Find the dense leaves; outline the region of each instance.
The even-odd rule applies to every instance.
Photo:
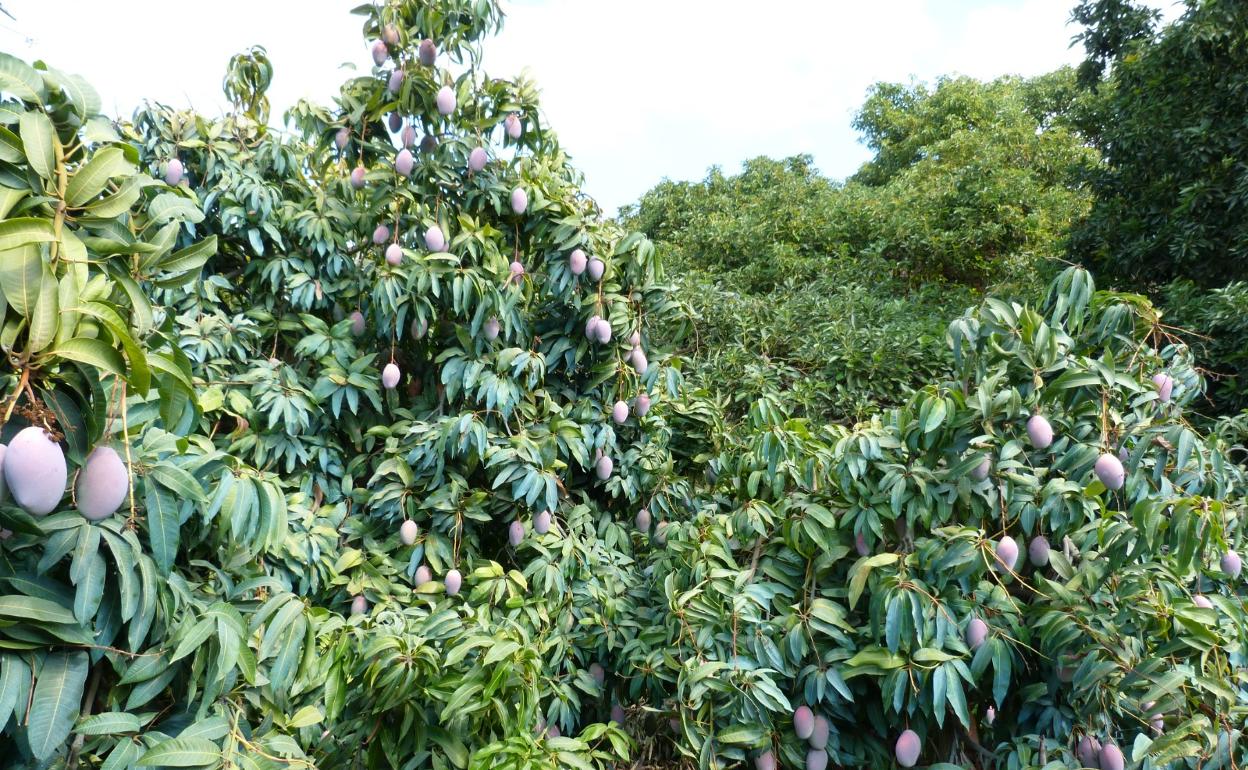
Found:
[[[1105,165],[1093,179],[1097,202],[1087,223],[1076,232],[1075,254],[1108,276],[1152,289],[1175,278],[1184,278],[1208,288],[1246,277],[1248,152],[1242,133],[1248,113],[1248,5],[1222,0],[1191,1],[1181,19],[1156,32],[1146,23],[1149,13],[1129,3],[1101,1],[1094,6],[1123,6],[1113,13],[1103,10],[1076,18],[1091,25],[1083,36],[1092,62],[1113,62],[1102,84],[1099,127],[1092,137],[1103,153]]]

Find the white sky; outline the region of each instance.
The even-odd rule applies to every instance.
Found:
[[[748,157],[810,153],[828,176],[847,177],[869,156],[849,124],[869,85],[879,80],[927,80],[953,72],[987,79],[1008,73],[1034,75],[1080,59],[1081,50],[1068,48],[1076,29],[1066,26],[1073,0],[605,0],[509,0],[504,33],[484,45],[486,69],[494,76],[512,76],[528,66],[541,86],[546,114],[587,180],[586,188],[610,214],[663,179],[701,179],[712,164],[733,171]],[[0,0],[17,21],[0,16],[0,50],[86,76],[103,96],[106,111],[126,115],[143,97],[214,113],[225,107],[219,84],[230,55],[254,43],[266,46],[276,69],[270,96],[276,116],[304,95],[326,103],[353,63],[365,72],[370,64],[359,18],[348,13],[363,0],[217,0],[209,7],[184,0]],[[1178,14],[1171,0],[1149,0],[1170,18]]]

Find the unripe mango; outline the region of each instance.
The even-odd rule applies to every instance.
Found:
[[[629,346],[635,348],[640,347],[641,343],[641,336],[639,331],[633,331],[629,338]]]
[[[776,759],[773,751],[769,749],[755,756],[754,762],[755,770],[776,770],[777,766]]]
[[[396,112],[392,112],[388,117],[388,126],[391,133],[399,133],[403,125],[402,117]]]
[[[16,434],[9,443],[5,454],[3,470],[8,489],[16,504],[32,515],[41,516],[48,514],[58,506],[65,492],[68,476],[66,461],[61,447],[50,438],[43,428],[32,426],[23,429]]]
[[[476,147],[470,153],[468,160],[468,167],[472,172],[477,173],[481,172],[485,167],[488,160],[488,156],[486,150],[482,147]]]
[[[968,625],[965,634],[965,641],[969,648],[974,650],[981,646],[987,638],[989,631],[988,625],[982,620],[978,618],[973,618]]]
[[[4,460],[7,449],[6,445],[0,444],[0,503],[6,502],[8,497],[8,489],[7,482],[4,475]]]
[[[436,46],[432,40],[426,38],[420,43],[418,51],[418,57],[421,64],[425,66],[433,66],[437,54],[437,50]]]
[[[1099,765],[1102,770],[1124,770],[1125,764],[1125,757],[1119,748],[1114,743],[1106,743],[1099,753]]]
[[[595,472],[598,479],[604,481],[610,477],[614,468],[613,460],[608,456],[604,455],[599,457],[595,464]]]
[[[640,347],[633,347],[630,353],[630,362],[639,376],[645,374],[648,369],[648,360],[644,352]]]
[[[385,250],[385,261],[391,266],[397,266],[401,264],[403,255],[401,247],[396,243],[391,243]]]
[[[987,725],[991,726],[995,721],[996,715],[996,711],[994,706],[990,705],[985,709],[985,721]]]
[[[404,177],[409,177],[412,172],[414,165],[414,157],[409,149],[404,148],[399,151],[396,157],[394,164],[395,171],[400,175]]]
[[[806,770],[826,770],[828,763],[828,756],[826,751],[821,749],[810,749],[807,754],[805,764]]]
[[[654,541],[660,545],[666,545],[666,531],[670,523],[666,521],[661,521],[655,526]]]
[[[627,403],[621,400],[616,402],[613,406],[612,411],[612,419],[617,424],[623,424],[628,418],[630,410]]]
[[[438,140],[436,136],[432,134],[427,134],[422,137],[419,148],[420,152],[426,154],[430,154],[434,152],[438,145]]]
[[[640,418],[645,416],[651,408],[651,400],[648,394],[643,392],[637,396],[634,405],[634,414]]]
[[[1019,551],[1016,541],[1011,537],[1007,535],[1000,540],[996,547],[996,558],[998,563],[998,567],[1005,571],[1012,571],[1015,564],[1016,564]]]
[[[406,519],[400,526],[399,534],[401,543],[406,546],[410,546],[414,544],[418,535],[418,526],[414,520]]]
[[[902,767],[909,768],[914,766],[917,762],[921,752],[921,745],[919,737],[913,730],[907,729],[901,733],[895,745],[895,757],[898,764]]]
[[[623,707],[618,704],[614,704],[610,711],[610,721],[622,726],[626,720],[626,713]]]
[[[1033,566],[1038,567],[1046,566],[1049,562],[1050,554],[1050,544],[1046,537],[1039,535],[1031,540],[1028,547],[1028,551],[1029,559]]]
[[[602,277],[605,271],[605,263],[597,257],[592,257],[587,264],[587,273],[591,281],[599,281]]]
[[[411,336],[415,341],[423,338],[427,331],[427,323],[422,319],[418,317],[413,319],[410,329]]]
[[[526,211],[528,204],[528,199],[527,192],[521,187],[516,187],[511,194],[511,208],[515,214],[520,215]]]
[[[600,686],[604,684],[605,680],[605,671],[601,665],[596,662],[590,664],[589,669],[589,673],[592,679]]]
[[[397,28],[392,25],[385,25],[382,30],[381,35],[381,40],[389,46],[393,46],[399,44],[399,36]]]
[[[644,533],[648,532],[651,524],[651,515],[647,508],[641,508],[635,516],[635,525],[637,529]]]
[[[101,520],[115,513],[125,500],[130,488],[130,478],[126,466],[115,450],[106,446],[98,446],[88,455],[77,477],[75,498],[79,512],[89,520]]]
[[[1173,387],[1173,380],[1166,372],[1159,372],[1153,375],[1152,380],[1158,391],[1159,399],[1160,403],[1168,403],[1171,399]]]
[[[423,564],[417,568],[415,575],[415,583],[418,587],[433,581],[432,580],[432,572],[428,566]]]
[[[350,183],[352,187],[358,190],[363,188],[366,183],[365,174],[366,176],[366,169],[362,166],[356,166],[352,171],[350,175]]]
[[[441,115],[447,116],[454,112],[457,103],[455,91],[448,86],[443,86],[437,93],[435,99],[437,109]]]
[[[514,280],[518,283],[523,278],[525,271],[523,264],[518,261],[512,261],[509,266],[509,281]]]
[[[444,233],[439,226],[435,224],[427,229],[424,235],[424,241],[428,250],[432,252],[441,252],[445,251],[447,243]]]
[[[389,56],[389,52],[386,45],[383,41],[379,40],[374,43],[371,51],[374,64],[379,67],[383,65]]]
[[[454,596],[458,594],[462,585],[462,576],[457,569],[452,569],[447,572],[444,579],[447,595]]]
[[[1042,450],[1048,448],[1052,443],[1054,434],[1051,426],[1048,420],[1041,415],[1033,415],[1027,422],[1026,428],[1030,441],[1034,448]]]
[[[977,482],[981,482],[987,479],[991,470],[991,462],[989,458],[985,457],[980,464],[973,468],[970,473],[971,478]]]
[[[357,595],[353,597],[350,609],[350,615],[363,615],[368,613],[368,603],[366,597],[362,595]]]
[[[176,186],[181,182],[184,172],[184,166],[178,158],[172,158],[167,162],[164,178],[166,182],[169,186]]]
[[[573,250],[569,256],[569,268],[573,275],[579,276],[586,270],[587,262],[587,258],[583,250],[578,248]]]
[[[336,132],[334,142],[338,150],[344,150],[349,142],[350,136],[350,129],[343,127]]]
[[[1212,609],[1214,604],[1205,596],[1201,594],[1197,594],[1192,597],[1193,604],[1198,607],[1208,609]]]
[[[352,312],[349,317],[351,320],[350,329],[352,336],[361,336],[366,329],[364,315],[358,310]]]
[[[508,540],[512,547],[517,547],[523,542],[524,536],[524,528],[522,523],[518,520],[513,520],[509,526],[508,535]]]
[[[400,136],[402,147],[409,148],[415,145],[416,141],[416,134],[414,126],[410,124],[404,126]]]
[[[863,533],[857,533],[855,536],[855,551],[861,556],[868,556],[871,552]]]
[[[1104,453],[1099,456],[1094,467],[1094,471],[1097,477],[1108,490],[1118,490],[1122,488],[1125,482],[1125,470],[1121,462],[1114,454]]]
[[[398,95],[405,78],[405,72],[402,70],[395,70],[390,74],[387,84],[387,89],[391,95]]]
[[[1240,556],[1235,551],[1229,551],[1220,559],[1220,565],[1223,572],[1233,579],[1237,578],[1241,575],[1242,563]]]
[[[797,737],[802,740],[808,740],[813,735],[815,720],[813,712],[807,705],[801,705],[793,712],[793,719],[794,731]]]
[[[547,534],[550,529],[552,517],[550,510],[544,510],[534,517],[533,524],[534,531],[541,535]]]
[[[812,733],[808,740],[809,745],[815,749],[825,749],[829,738],[830,728],[828,720],[822,715],[817,715],[815,718]]]
[[[486,339],[490,341],[496,340],[498,338],[500,331],[500,323],[497,318],[491,317],[484,325],[483,329]]]
[[[381,224],[376,227],[372,236],[373,243],[376,245],[380,245],[386,242],[390,237],[390,230],[385,224]]]
[[[517,140],[521,137],[523,130],[523,125],[518,115],[512,113],[507,116],[504,122],[507,135],[513,140]]]
[[[598,325],[602,320],[601,316],[594,314],[587,322],[585,328],[585,335],[591,342],[595,341],[598,335],[597,329]]]
[[[389,362],[383,369],[381,376],[381,381],[384,388],[388,390],[394,389],[397,385],[401,375],[399,367],[393,362]]]
[[[1084,735],[1079,741],[1076,746],[1076,756],[1082,766],[1094,768],[1099,767],[1099,757],[1102,747],[1098,739],[1090,735]]]

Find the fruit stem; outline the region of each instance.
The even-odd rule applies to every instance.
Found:
[[[130,510],[129,520],[132,525],[137,517],[134,493],[134,473],[130,442],[128,431],[127,390],[126,382],[121,383],[121,408],[123,428],[123,440],[129,477],[128,493]]]
[[[21,392],[26,388],[28,383],[30,370],[27,368],[23,368],[17,385],[10,399],[10,401],[5,411],[3,420],[0,422],[0,426],[7,424],[20,397]]]

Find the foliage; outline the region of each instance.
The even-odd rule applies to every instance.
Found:
[[[854,122],[876,154],[844,188],[861,223],[854,243],[884,257],[907,281],[917,284],[941,279],[981,287],[1025,280],[1044,262],[1063,253],[1067,230],[1086,212],[1091,200],[1078,181],[1082,168],[1096,159],[1075,128],[1082,108],[1073,90],[1073,73],[1066,69],[1031,81],[1008,77],[985,83],[968,78],[943,78],[931,89],[923,85],[876,84]]]
[[[1210,403],[1203,405],[1202,412],[1218,415],[1234,414],[1248,408],[1248,345],[1248,284],[1237,281],[1220,288],[1203,291],[1190,281],[1176,281],[1166,287],[1161,303],[1167,308],[1166,322],[1178,328],[1190,343],[1198,363],[1208,369]]]
[[[669,708],[681,750],[705,767],[745,761],[756,751],[773,748],[782,766],[800,766],[807,750],[790,722],[793,708],[806,703],[831,720],[830,762],[845,766],[886,766],[903,725],[919,732],[924,762],[936,767],[1074,767],[1074,744],[1083,733],[1114,742],[1143,767],[1233,767],[1248,759],[1242,735],[1248,704],[1244,581],[1230,579],[1217,564],[1224,550],[1244,547],[1243,470],[1227,462],[1222,446],[1192,429],[1183,417],[1202,387],[1185,348],[1167,341],[1154,308],[1142,297],[1095,291],[1088,274],[1073,268],[1060,276],[1040,310],[993,298],[949,326],[956,372],[914,394],[906,404],[848,429],[793,419],[775,396],[762,397],[750,407],[751,435],[728,439],[713,462],[713,487],[697,497],[689,519],[669,522],[645,559],[655,591],[638,625],[647,630],[629,648],[634,690]],[[1128,476],[1122,491],[1110,491],[1091,471],[1100,453],[1121,453]],[[1047,415],[1058,437],[1049,449],[1032,448],[1023,425],[1033,412]],[[996,560],[995,547],[1007,533],[1021,544],[1022,555],[1012,571]],[[1042,534],[1054,545],[1045,565],[1028,563],[1028,540]],[[1163,403],[1150,377],[1165,369],[1177,382],[1171,403]],[[964,637],[972,617],[988,623],[987,641],[972,650]],[[1164,733],[1148,732],[1153,713],[1163,714]],[[986,458],[991,471],[980,481],[971,474]],[[1209,597],[1210,610],[1194,604],[1193,594]]]
[[[1091,137],[1104,156],[1104,166],[1091,178],[1097,201],[1086,224],[1075,233],[1073,254],[1112,279],[1153,291],[1172,280],[1183,278],[1209,289],[1246,276],[1248,244],[1248,154],[1242,137],[1248,108],[1248,4],[1218,0],[1193,0],[1182,17],[1153,36],[1133,32],[1114,44],[1114,65],[1100,88],[1103,98],[1099,130]],[[1092,62],[1103,56],[1093,41],[1124,37],[1113,31],[1114,19],[1094,15],[1084,36]]]
[[[673,310],[650,242],[602,222],[540,112],[533,83],[486,77],[478,68],[478,41],[502,20],[494,2],[445,0],[361,7],[370,40],[392,24],[400,37],[378,69],[346,81],[334,108],[302,103],[289,114],[290,134],[264,126],[269,66],[261,48],[234,57],[225,84],[237,111],[219,120],[150,105],[120,130],[68,104],[84,87],[5,59],[6,120],[23,128],[3,157],[9,216],[1,226],[43,288],[27,297],[6,285],[5,351],[17,368],[0,382],[16,398],[19,372],[29,373],[34,398],[52,408],[76,467],[89,447],[109,439],[132,458],[134,500],[123,513],[93,525],[71,508],[36,520],[8,504],[0,509],[14,536],[1,542],[0,743],[12,764],[111,766],[602,767],[628,754],[631,741],[608,717],[611,688],[586,673],[636,633],[604,622],[627,609],[638,589],[626,520],[645,489],[679,488],[663,403],[679,384],[651,334]],[[391,111],[437,143],[420,148],[410,179],[393,170],[403,137],[385,130]],[[571,275],[566,254],[578,246],[607,263],[601,282]],[[649,392],[655,411],[614,425],[610,404]],[[613,325],[613,344],[591,345],[582,331],[595,312]],[[639,331],[652,363],[643,375],[625,363],[633,331]],[[416,48],[428,36],[457,68],[420,65]],[[404,372],[401,389],[384,390],[378,371],[392,361]],[[466,172],[468,152],[479,144],[491,152],[482,172]],[[455,90],[458,108],[442,116],[434,94],[444,85]],[[533,533],[531,519],[544,508],[555,512],[549,535]],[[598,451],[614,458],[614,472],[600,482],[593,473]],[[73,306],[96,333],[74,345]],[[448,236],[445,248],[429,248],[423,235],[435,223]],[[508,138],[502,123],[512,113],[524,121],[521,138]],[[381,259],[389,242],[403,249],[399,266]],[[168,176],[172,189],[136,171],[136,164]],[[463,593],[447,591],[452,568],[463,571]],[[368,173],[362,190],[347,181],[357,163]],[[400,541],[401,522],[419,525],[412,544]],[[517,547],[507,543],[513,521],[527,530]],[[386,90],[397,67],[406,72],[397,95]],[[523,213],[510,202],[516,187],[528,191]],[[385,244],[372,244],[379,222],[392,229]],[[340,128],[350,133],[342,153],[333,144]],[[44,125],[57,127],[63,158]]]

